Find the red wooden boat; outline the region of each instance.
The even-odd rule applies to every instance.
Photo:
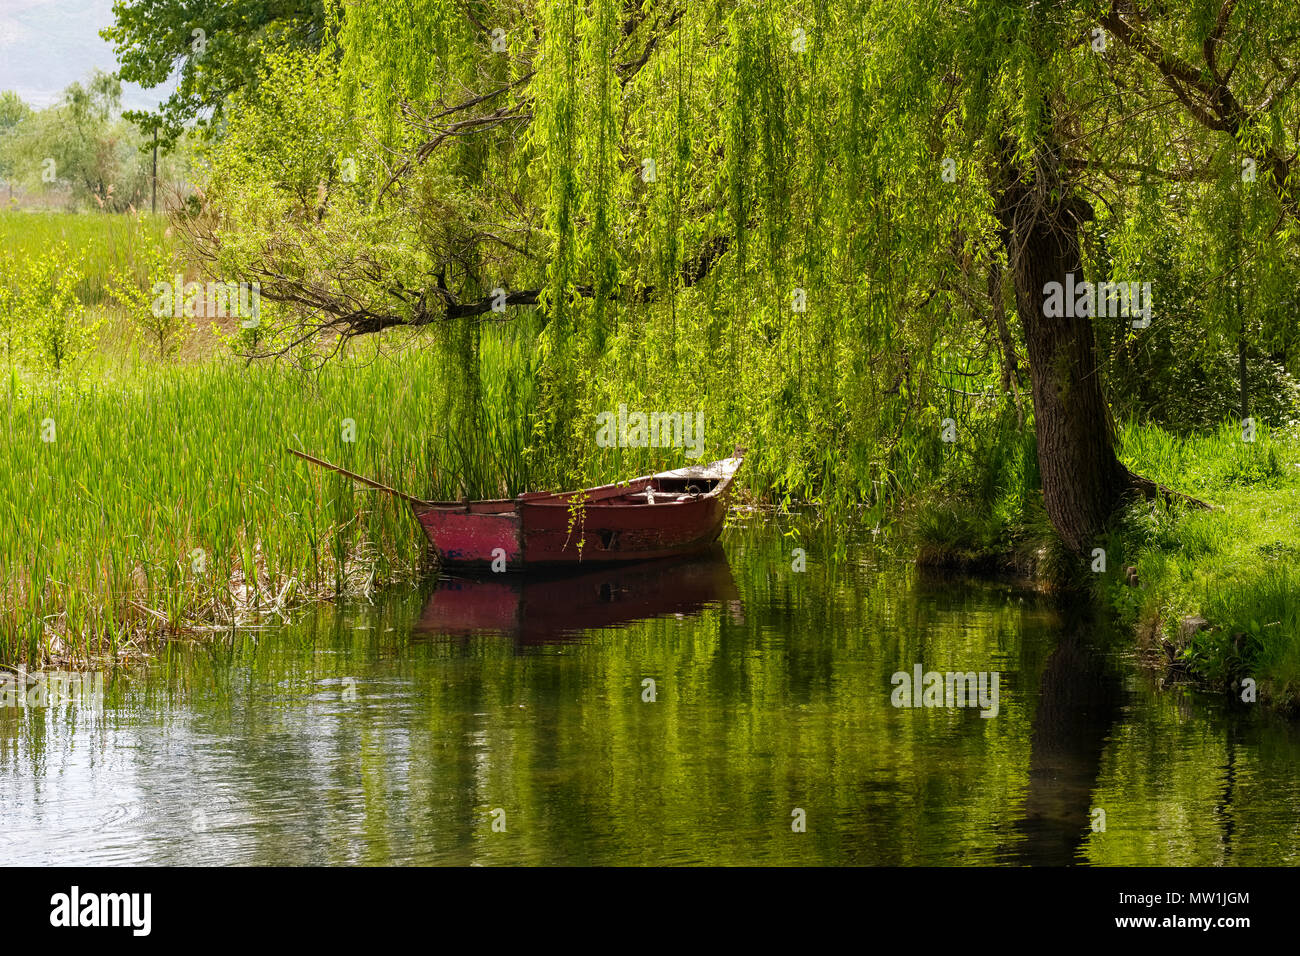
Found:
[[[460,566],[489,566],[503,558],[507,569],[536,566],[637,561],[695,553],[717,541],[724,523],[732,481],[744,458],[739,455],[706,465],[682,468],[575,492],[523,494],[513,499],[413,504],[415,513],[443,563]]]
[[[730,459],[643,476],[622,482],[571,492],[533,492],[508,499],[450,502],[421,500],[291,448],[292,453],[408,501],[443,564],[455,566],[500,567],[514,571],[525,567],[640,561],[696,553],[717,541],[723,526],[733,479],[743,460],[742,448]]]

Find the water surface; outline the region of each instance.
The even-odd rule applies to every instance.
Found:
[[[41,708],[0,708],[0,862],[35,864],[1298,864],[1300,856],[1300,733],[1290,724],[1179,691],[1161,691],[1132,665],[1129,640],[1079,609],[1066,609],[1014,584],[921,574],[866,540],[852,543],[844,560],[830,561],[816,544],[758,523],[727,529],[721,553],[684,563],[538,579],[445,579],[368,602],[323,607],[288,627],[241,633],[204,645],[174,644],[147,667],[108,674],[101,710],[74,701]],[[978,708],[901,708],[891,705],[891,675],[920,663],[925,670],[998,673],[998,714],[985,718]],[[807,571],[792,571],[792,548],[808,550]]]

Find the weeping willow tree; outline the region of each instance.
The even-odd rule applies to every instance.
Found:
[[[205,209],[184,225],[195,255],[216,274],[257,279],[276,320],[248,350],[254,355],[419,330],[443,352],[450,382],[439,416],[468,437],[479,424],[482,335],[497,322],[528,323],[537,370],[530,451],[556,481],[578,476],[596,455],[590,413],[620,401],[644,408],[707,408],[712,450],[751,443],[758,479],[797,494],[833,487],[848,498],[880,498],[906,471],[933,467],[945,454],[940,425],[988,364],[1012,402],[1026,365],[1046,511],[1069,547],[1087,549],[1125,495],[1160,491],[1120,464],[1095,346],[1100,319],[1085,307],[1053,310],[1045,290],[1111,278],[1143,280],[1136,244],[1102,243],[1174,208],[1190,222],[1217,216],[1214,190],[1178,191],[1179,183],[1222,178],[1225,154],[1253,159],[1259,171],[1252,224],[1274,214],[1285,223],[1259,242],[1290,249],[1297,215],[1293,38],[1300,16],[1288,3],[1044,3],[917,0],[810,2],[478,2],[374,0],[330,6],[331,39],[319,55],[274,54],[257,89],[231,107],[228,136],[216,147]]]

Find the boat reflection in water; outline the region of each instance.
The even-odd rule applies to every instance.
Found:
[[[725,607],[736,621],[744,618],[740,596],[722,546],[716,545],[691,556],[636,563],[541,573],[459,576],[443,578],[427,603],[415,630],[416,634],[454,636],[488,632],[506,635],[525,645],[566,640],[583,631],[667,616],[688,617],[711,607]]]

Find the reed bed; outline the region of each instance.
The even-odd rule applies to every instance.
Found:
[[[217,359],[195,366],[140,366],[126,382],[81,387],[8,385],[1,400],[6,451],[0,458],[0,665],[75,664],[140,656],[150,639],[250,623],[267,615],[281,616],[302,600],[368,591],[418,573],[425,556],[424,538],[405,503],[308,464],[285,451],[288,443],[420,496],[462,481],[448,470],[466,467],[432,412],[441,386],[438,364],[428,349],[410,348],[378,360],[353,356],[316,373]],[[518,390],[484,386],[485,432],[470,461],[481,483],[522,475],[524,409],[506,405],[528,398]],[[488,348],[491,361],[506,361],[509,341]]]

